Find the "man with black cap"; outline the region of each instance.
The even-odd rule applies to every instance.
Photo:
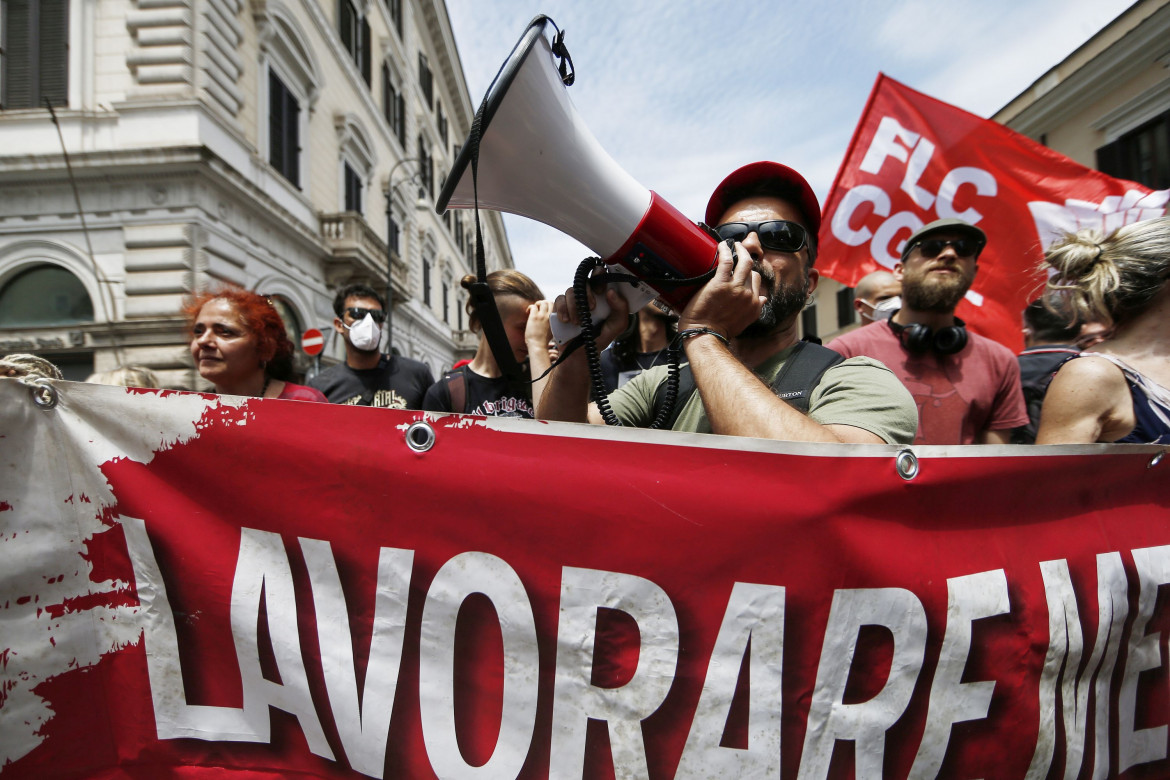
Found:
[[[758,162],[736,170],[721,183],[708,202],[706,220],[720,237],[715,274],[679,313],[678,334],[693,380],[694,391],[678,399],[680,409],[671,427],[675,430],[800,441],[875,443],[909,443],[918,424],[912,399],[888,368],[864,357],[839,362],[829,353],[827,367],[817,368],[808,384],[787,402],[776,395],[777,385],[793,364],[808,365],[807,356],[822,353],[823,348],[797,339],[797,318],[814,292],[820,274],[813,268],[821,209],[809,185],[796,171],[774,162]],[[588,403],[588,369],[583,355],[576,352],[553,371],[538,409],[538,418],[603,424],[597,405]],[[657,414],[667,373],[665,365],[640,373],[608,397],[608,403],[624,426],[648,427]],[[605,294],[612,310],[601,328],[597,346],[603,347],[626,328],[629,310],[624,299],[611,289]],[[565,322],[576,321],[571,295],[557,298],[555,315]]]
[[[919,425],[915,444],[1009,443],[1013,429],[1029,422],[1021,390],[1019,366],[1008,348],[969,331],[953,312],[970,287],[977,273],[977,259],[987,240],[983,230],[960,219],[939,219],[914,232],[905,243],[900,261],[894,265],[894,275],[902,285],[901,307],[887,322],[877,322],[842,335],[827,346],[846,357],[866,355],[881,361],[894,371],[914,397],[919,409]]]

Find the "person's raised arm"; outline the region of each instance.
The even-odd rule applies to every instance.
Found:
[[[821,425],[783,401],[733,354],[723,340],[709,333],[685,338],[684,345],[713,433],[797,441],[884,443],[880,437],[864,429],[846,425]],[[716,274],[694,297],[683,312],[679,325],[680,334],[692,329],[709,329],[728,339],[741,332],[758,317],[765,298],[760,294],[761,278],[746,260],[733,267],[731,250],[724,244],[719,245]],[[737,245],[738,256],[745,259],[749,256],[741,245]]]
[[[1036,440],[1036,444],[1068,444],[1112,441],[1122,437],[1133,428],[1132,409],[1128,388],[1122,373],[1117,367],[1105,360],[1082,357],[1065,363],[1050,383],[1042,407],[1041,418]]]
[[[551,331],[549,320],[552,310],[552,302],[545,300],[541,300],[529,306],[527,310],[528,317],[525,330],[525,341],[527,349],[532,390],[533,409],[537,408],[544,389],[548,381],[548,376],[543,376],[550,366],[549,344],[551,339]]]
[[[589,370],[584,348],[578,349],[552,371],[536,405],[537,419],[571,422],[589,422],[595,424],[605,424],[594,405],[589,402]],[[596,343],[599,351],[606,346],[628,326],[629,312],[628,303],[616,290],[608,289],[605,295],[611,311],[601,327]],[[558,296],[553,307],[553,315],[564,323],[580,324],[571,293],[569,290],[566,295]],[[591,307],[593,298],[590,292]]]

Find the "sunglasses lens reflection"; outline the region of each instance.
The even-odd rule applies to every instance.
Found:
[[[798,251],[803,245],[805,237],[803,229],[794,223],[783,221],[761,223],[759,233],[761,242],[764,246],[778,251],[793,252]]]
[[[729,240],[742,243],[743,240],[747,238],[748,231],[743,223],[729,223],[718,227],[714,230],[722,240]]]

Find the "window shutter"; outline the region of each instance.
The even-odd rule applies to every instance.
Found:
[[[428,109],[433,108],[433,80],[427,59],[424,53],[419,51],[419,83],[420,89],[425,99],[425,103]]]
[[[5,67],[4,77],[5,87],[5,108],[27,108],[32,106],[34,102],[32,57],[35,40],[35,31],[32,26],[34,15],[30,0],[11,0],[5,3],[6,17],[4,29]]]
[[[282,97],[283,85],[275,74],[269,70],[269,163],[279,171],[284,172],[284,110]]]
[[[37,98],[37,105],[43,106],[45,99],[49,99],[54,107],[65,106],[68,102],[68,0],[40,0],[38,68],[39,74],[39,94]]]
[[[397,123],[396,133],[400,143],[404,148],[405,144],[405,96],[398,93],[397,100],[397,109],[395,114],[395,118]]]
[[[299,188],[299,104],[295,97],[274,72],[269,69],[269,163],[291,183]]]
[[[1096,154],[1097,170],[1112,176],[1126,178],[1127,171],[1125,170],[1123,149],[1124,145],[1124,139],[1119,139],[1115,141],[1097,149]]]
[[[4,31],[3,108],[43,108],[45,97],[56,107],[65,106],[68,100],[68,0],[7,0],[3,5],[4,17]]]
[[[370,28],[367,20],[363,18],[361,21],[361,27],[360,58],[359,65],[363,78],[367,85],[371,85],[371,37]]]
[[[343,46],[346,50],[352,56],[356,49],[357,42],[354,38],[356,23],[356,13],[351,0],[340,0],[339,15],[339,31]]]
[[[290,91],[285,87],[285,104],[284,115],[286,146],[286,176],[293,185],[299,188],[299,155],[300,151],[299,138],[299,104]]]

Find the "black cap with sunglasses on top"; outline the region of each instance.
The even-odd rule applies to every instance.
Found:
[[[913,233],[906,241],[902,254],[903,261],[907,258],[912,250],[932,234],[938,232],[949,232],[963,235],[975,244],[973,253],[965,253],[959,250],[959,246],[955,247],[958,254],[977,257],[988,241],[983,230],[963,220],[954,218],[946,218],[933,221]],[[932,254],[924,252],[926,256],[935,256],[943,250],[941,248]]]

